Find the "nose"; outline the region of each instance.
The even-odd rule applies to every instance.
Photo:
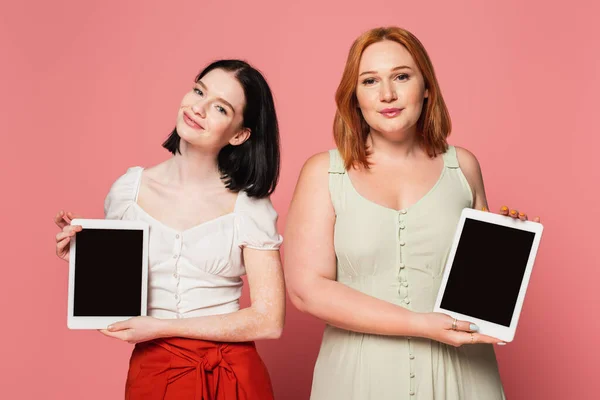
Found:
[[[394,89],[390,83],[383,81],[380,87],[380,101],[385,102],[391,102],[397,100],[397,95]]]
[[[199,100],[192,104],[191,109],[194,114],[198,115],[203,118],[205,117],[205,100],[203,99],[197,99]]]

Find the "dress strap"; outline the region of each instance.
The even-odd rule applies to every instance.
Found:
[[[337,149],[329,150],[329,161],[330,159],[329,167],[329,171],[328,169],[329,174],[345,174],[346,172],[344,165],[344,161]]]
[[[455,147],[453,146],[448,146],[448,147],[447,151],[443,154],[444,165],[448,168],[454,169],[459,168],[459,165]]]
[[[328,172],[329,174],[329,188],[330,196],[336,215],[338,215],[345,207],[345,200],[346,196],[345,191],[345,181],[347,177],[346,171],[344,165],[343,159],[337,149],[333,149],[329,151],[330,164]]]

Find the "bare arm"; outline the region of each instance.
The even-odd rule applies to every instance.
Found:
[[[473,208],[481,210],[485,208],[486,210],[489,209],[487,201],[481,169],[478,161],[474,154],[463,148],[456,147],[457,155],[461,169],[469,184],[473,193]]]
[[[244,248],[243,252],[250,290],[251,306],[247,308],[228,314],[172,320],[160,319],[149,317],[137,317],[111,325],[107,331],[103,331],[106,335],[133,343],[149,340],[161,337],[181,337],[214,341],[239,342],[266,339],[275,339],[280,337],[283,327],[285,315],[285,289],[279,251]]]
[[[348,287],[336,281],[336,259],[334,251],[333,238],[335,215],[328,188],[328,172],[329,158],[328,153],[321,153],[308,160],[302,170],[287,217],[285,236],[286,242],[285,253],[286,281],[291,300],[296,307],[302,311],[313,315],[336,327],[359,332],[386,335],[404,335],[409,336],[417,334],[416,313],[388,302],[373,297]]]
[[[216,341],[236,342],[263,339],[275,339],[280,337],[283,328],[285,313],[285,289],[279,251],[259,250],[244,248],[243,253],[246,267],[251,300],[251,306],[247,308],[229,314],[173,320],[169,320],[166,329],[165,336],[173,337],[173,336]]]

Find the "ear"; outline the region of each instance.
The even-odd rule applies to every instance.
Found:
[[[429,89],[425,89],[424,96],[424,98],[428,98],[429,96]]]
[[[229,143],[233,146],[237,146],[242,144],[249,139],[249,138],[251,134],[251,130],[248,128],[243,128],[235,134],[229,141]]]

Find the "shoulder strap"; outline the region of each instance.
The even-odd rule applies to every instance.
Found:
[[[330,160],[328,173],[332,174],[345,174],[344,162],[342,157],[337,149],[330,149],[329,152],[329,160]]]
[[[329,153],[330,160],[328,174],[329,172],[329,190],[331,199],[336,215],[343,210],[345,204],[344,183],[344,179],[346,175],[343,159],[337,149],[331,149]]]
[[[448,168],[453,168],[451,169],[459,168],[459,166],[458,159],[456,154],[456,150],[454,146],[448,146],[448,147],[447,151],[443,154],[443,158],[445,166]]]

